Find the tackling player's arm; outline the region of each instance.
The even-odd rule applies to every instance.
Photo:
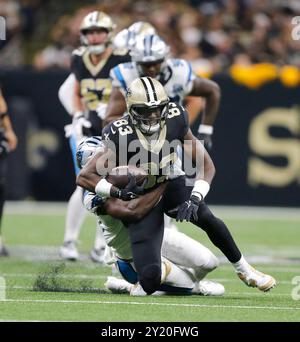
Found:
[[[107,214],[115,218],[125,220],[123,221],[130,222],[138,221],[141,219],[152,209],[159,200],[163,193],[166,187],[166,183],[161,185],[153,190],[131,201],[125,202],[119,199],[109,198],[105,203],[104,207]]]
[[[104,123],[104,125],[108,124],[113,121],[119,118],[123,115],[126,110],[126,104],[125,99],[118,87],[113,87],[112,90],[106,112]]]

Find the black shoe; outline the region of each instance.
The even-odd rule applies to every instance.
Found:
[[[7,249],[4,245],[0,245],[0,257],[8,257],[9,255],[9,253]]]

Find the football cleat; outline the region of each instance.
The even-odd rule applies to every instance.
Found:
[[[142,286],[138,283],[137,283],[131,287],[130,294],[132,296],[147,296],[147,293],[143,290]]]
[[[9,255],[9,253],[6,247],[2,244],[0,246],[0,257],[8,257]]]
[[[75,261],[78,260],[79,256],[78,249],[77,251],[76,245],[74,241],[66,241],[60,249],[60,257],[65,260]]]
[[[276,285],[276,280],[271,276],[258,271],[252,267],[251,267],[249,272],[245,273],[244,271],[243,273],[239,272],[237,274],[238,276],[247,286],[252,287],[256,287],[260,290],[266,292],[275,287]]]
[[[213,281],[207,280],[201,280],[203,281],[199,281],[199,289],[197,293],[200,295],[207,296],[221,296],[225,293],[225,289],[223,285],[219,283]]]
[[[109,290],[113,293],[115,294],[130,293],[131,289],[134,286],[125,280],[117,278],[112,276],[108,276],[107,279],[107,280],[104,284],[105,288]]]
[[[104,255],[105,247],[97,249],[93,248],[90,253],[90,257],[92,261],[98,263],[103,264],[104,262]]]

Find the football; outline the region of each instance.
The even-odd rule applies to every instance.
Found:
[[[129,181],[129,177],[128,174],[130,173],[134,175],[135,176],[137,185],[142,185],[144,181],[147,177],[148,176],[146,171],[141,168],[139,168],[135,166],[130,165],[128,166],[121,166],[113,168],[112,170],[106,178],[108,182],[112,183],[115,186],[119,188],[125,188]]]

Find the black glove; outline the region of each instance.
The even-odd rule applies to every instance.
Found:
[[[136,185],[136,178],[130,172],[128,175],[129,179],[128,183],[124,189],[120,189],[114,186],[111,189],[111,194],[110,192],[111,197],[119,198],[120,199],[124,201],[129,201],[138,197],[143,194],[144,190],[144,187],[146,183],[147,179],[145,179],[145,180],[141,186]]]
[[[179,206],[177,215],[176,220],[181,222],[185,220],[185,221],[189,222],[192,219],[196,221],[198,220],[198,213],[197,215],[198,209],[201,201],[198,196],[192,195],[191,195],[190,199]]]
[[[204,141],[204,145],[205,149],[209,152],[211,152],[213,144],[212,141],[212,136],[211,134],[201,133],[198,132],[197,135],[197,139],[200,140]]]

